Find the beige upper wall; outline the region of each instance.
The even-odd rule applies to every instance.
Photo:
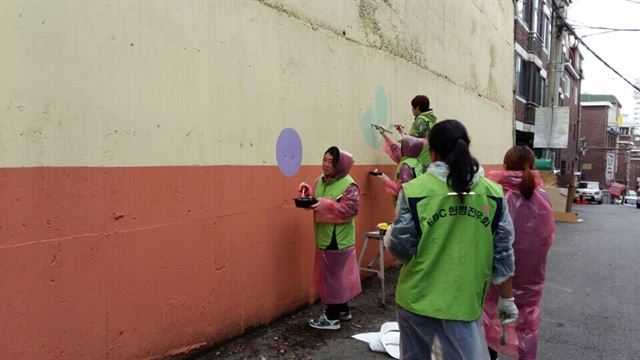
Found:
[[[428,94],[439,118],[459,118],[470,128],[474,152],[482,163],[500,163],[504,152],[512,143],[513,14],[512,1],[285,1],[268,0],[215,2],[86,2],[60,1],[0,2],[0,41],[3,45],[0,67],[0,166],[143,166],[166,165],[275,165],[275,145],[279,132],[286,127],[296,128],[303,141],[303,164],[317,164],[326,147],[335,144],[349,149],[360,163],[389,162],[383,153],[367,144],[364,124],[369,106],[375,112],[385,100],[387,121],[410,124],[409,100],[416,94]]]

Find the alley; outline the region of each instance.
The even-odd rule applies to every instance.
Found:
[[[633,359],[640,351],[640,282],[640,267],[636,264],[640,253],[640,210],[630,206],[600,205],[581,205],[574,208],[585,221],[577,224],[557,223],[556,239],[549,254],[547,268],[547,283],[544,294],[538,351],[538,359]],[[320,332],[307,326],[306,321],[322,308],[317,304],[280,319],[268,327],[262,328],[215,348],[179,359],[270,359],[274,358],[297,359],[384,359],[388,357],[370,352],[365,344],[350,338],[353,334],[377,330],[382,322],[394,320],[394,304],[389,305],[383,310],[378,304],[379,282],[373,278],[365,280],[364,293],[354,301],[354,320],[336,332]],[[389,271],[387,302],[393,302],[393,285],[397,277],[397,268]]]
[[[640,255],[640,210],[630,206],[600,205],[582,205],[573,208],[585,221],[578,224],[557,223],[556,239],[549,254],[547,268],[547,280],[543,300],[538,359],[637,359],[640,352],[640,267],[637,262]]]

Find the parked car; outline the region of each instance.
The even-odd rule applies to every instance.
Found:
[[[624,198],[622,204],[625,205],[635,206],[640,209],[640,205],[638,203],[637,193],[633,190],[629,190],[627,194]]]
[[[577,200],[581,196],[587,201],[597,202],[598,204],[602,204],[603,200],[602,199],[602,192],[600,186],[598,182],[590,181],[581,181],[577,184],[575,196]]]

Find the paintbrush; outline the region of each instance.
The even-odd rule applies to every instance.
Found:
[[[504,314],[500,314],[501,328],[500,345],[505,345],[507,344],[506,333],[506,326],[505,321],[504,323],[506,317]]]
[[[388,130],[384,127],[380,125],[372,123],[371,122],[371,126],[375,128],[375,129],[379,131],[383,131],[387,133],[392,134],[392,132]]]

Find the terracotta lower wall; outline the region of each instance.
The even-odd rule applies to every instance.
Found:
[[[310,182],[319,174],[319,166],[303,166],[295,177],[285,178],[275,166],[214,166],[210,167],[63,168],[28,168],[0,169],[0,202],[2,211],[0,229],[0,359],[136,359],[163,356],[222,341],[316,300],[311,281],[314,245],[311,213],[293,206],[297,185],[306,176]],[[378,181],[367,175],[372,166],[356,166],[351,172],[361,188],[361,209],[356,221],[358,235],[374,229],[377,222],[393,220],[393,204]],[[367,258],[374,255],[378,248],[371,246]],[[378,166],[390,174],[392,166]],[[363,242],[358,238],[358,252]]]
[[[214,166],[210,167],[61,168],[0,168],[0,202],[2,210],[0,231],[0,359],[87,359],[91,358],[134,359],[159,356],[221,341],[272,320],[286,312],[315,301],[311,280],[314,247],[311,214],[292,206],[298,183],[306,177],[311,181],[319,174],[320,166],[306,166],[293,178],[283,177],[275,166]],[[379,182],[366,175],[372,166],[358,166],[352,172],[362,192],[361,210],[357,220],[358,234],[373,229],[377,222],[393,219],[392,203]],[[378,166],[390,173],[393,167]]]

